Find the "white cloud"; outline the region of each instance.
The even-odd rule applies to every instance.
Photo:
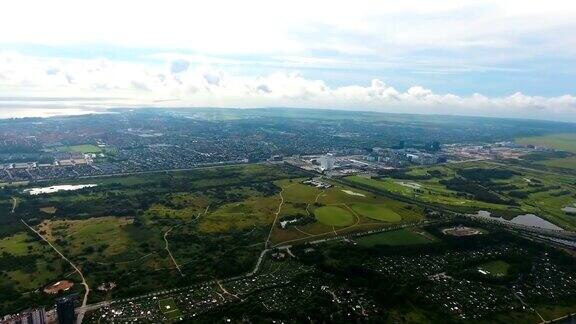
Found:
[[[203,1],[183,1],[111,0],[89,1],[59,0],[46,1],[21,0],[3,4],[0,22],[0,43],[41,44],[57,46],[108,45],[127,47],[185,49],[204,54],[253,54],[303,57],[312,50],[326,50],[351,55],[374,55],[380,58],[396,58],[408,52],[426,49],[439,49],[488,48],[506,51],[506,56],[531,55],[537,50],[569,56],[574,54],[572,31],[576,25],[576,2],[569,0],[529,1],[521,0],[478,0],[392,1],[370,0],[357,1],[329,0],[304,0],[282,1],[256,0],[234,1],[221,0]],[[523,40],[528,37],[538,39],[538,46],[529,45]],[[473,59],[490,61],[497,59],[478,55]],[[509,51],[529,46],[533,51]],[[551,37],[555,29],[564,31]]]
[[[428,113],[550,119],[576,122],[576,97],[569,95],[553,97],[530,96],[519,93],[501,97],[489,97],[478,94],[463,96],[436,93],[431,90],[415,85],[402,92],[376,79],[367,85],[353,85],[338,87],[330,87],[322,80],[310,80],[295,72],[279,72],[258,76],[239,75],[206,66],[197,66],[181,59],[168,62],[162,65],[140,64],[106,60],[94,60],[39,58],[19,55],[15,53],[0,53],[0,97],[53,97],[80,98],[76,100],[51,101],[50,105],[112,107],[157,106],[269,107],[273,106],[323,108],[358,109],[405,113]],[[3,99],[4,103],[17,101],[13,99]],[[99,100],[85,98],[103,97]],[[23,100],[18,100],[19,105],[23,105]]]
[[[276,94],[283,93],[277,100],[294,100],[304,88],[307,98],[319,98],[311,88],[323,88],[322,93],[330,99],[337,94],[363,103],[378,100],[378,90],[394,101],[403,97],[393,89],[366,86],[371,78],[384,78],[407,89],[413,83],[459,93],[477,91],[501,94],[521,90],[539,94],[560,94],[570,90],[576,74],[576,2],[572,0],[529,1],[523,0],[409,0],[397,1],[367,0],[294,0],[290,1],[246,0],[242,1],[118,0],[85,1],[63,0],[42,1],[20,0],[3,4],[0,16],[0,48],[19,50],[39,58],[20,65],[18,54],[0,73],[4,93],[48,92],[66,96],[80,95],[84,92],[119,92],[128,97],[135,91],[154,93],[158,96],[185,98],[194,92],[196,101],[205,92],[246,97],[250,91],[257,91],[253,104],[261,104],[262,98],[269,98],[271,105],[281,105],[271,101]],[[70,57],[106,57],[133,63],[105,60],[61,60],[40,58],[63,55]],[[414,88],[409,95],[433,98],[434,93],[424,93],[426,89]],[[296,70],[304,71],[308,78],[321,78],[324,82],[309,80],[289,74]],[[200,71],[198,65],[223,67],[226,73],[205,69]],[[364,86],[336,89],[335,85],[365,82]],[[273,72],[279,69],[289,71],[282,77]],[[475,79],[484,82],[474,86]],[[146,67],[134,62],[147,62]],[[358,95],[367,91],[361,100]]]

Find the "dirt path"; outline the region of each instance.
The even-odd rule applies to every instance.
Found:
[[[174,258],[169,248],[169,244],[167,238],[167,237],[169,233],[173,228],[172,226],[168,231],[166,231],[163,237],[165,242],[165,249],[168,253],[172,261],[176,267],[182,277],[184,277],[184,275],[181,270],[180,267]]]
[[[302,230],[297,226],[294,226],[295,229],[300,232],[308,236],[312,236],[313,235]]]
[[[319,237],[329,235],[333,233],[336,238],[340,232],[344,231],[349,230],[356,227],[364,225],[360,223],[360,218],[355,211],[351,209],[348,205],[344,204],[339,204],[347,208],[354,215],[356,220],[354,224],[339,229],[335,229],[332,225],[332,229],[322,233],[316,234],[310,234],[306,237],[289,240],[278,243],[271,247],[276,247],[281,246],[287,243],[291,243],[300,241],[316,237]],[[380,223],[383,225],[385,223]]]
[[[275,227],[275,225],[276,223],[281,210],[284,203],[284,198],[283,196],[284,188],[282,188],[279,194],[281,200],[279,204],[278,208],[275,214],[275,217],[273,222],[269,233],[265,244],[265,249],[267,249],[269,245],[272,233]]]
[[[306,232],[301,229],[297,226],[294,226],[295,229],[300,232],[308,236],[313,236],[315,235]],[[312,203],[308,203],[305,209],[309,217],[314,217],[311,212],[310,214],[309,208],[311,204]],[[324,190],[323,190],[317,194],[313,203],[319,202],[318,201],[320,197],[324,192]]]
[[[567,319],[572,316],[576,316],[576,313],[572,313],[570,314],[564,315],[554,319],[547,321],[540,322],[543,323],[552,323],[563,320],[563,319]]]
[[[243,300],[238,296],[238,295],[230,293],[221,283],[220,280],[216,280],[216,282],[221,290],[226,294],[236,298],[237,299],[241,301]]]
[[[90,289],[84,276],[80,269],[67,258],[53,245],[37,231],[32,227],[27,224],[22,218],[21,222],[32,231],[36,234],[52,248],[56,253],[60,255],[62,259],[69,263],[76,271],[80,276],[82,280],[82,284],[85,288],[85,292],[82,303],[81,307],[78,312],[77,319],[77,323],[82,323],[85,312],[85,308],[87,304],[88,298],[89,292],[90,294]]]
[[[292,252],[290,248],[290,246],[286,246],[282,248],[281,249],[286,251],[288,255],[289,255],[294,258],[296,258],[296,257]]]
[[[108,263],[104,262],[95,262],[95,263],[103,265],[123,264],[125,264],[130,263],[141,260],[150,256],[157,253],[158,252],[151,252],[135,259],[124,261]]]
[[[321,190],[323,191],[319,192],[315,198],[314,202],[313,203],[317,203],[320,197],[325,191],[326,190]],[[314,216],[310,213],[309,208],[311,204],[311,203],[308,203],[306,207],[306,212],[307,212],[309,216],[313,217]]]
[[[165,242],[165,249],[168,253],[172,261],[176,267],[182,277],[184,277],[184,275],[180,267],[181,265],[178,264],[175,259],[169,248],[169,243],[167,238],[170,232],[171,231],[175,228],[185,225],[186,223],[182,223],[180,224],[172,227],[165,232],[163,237]],[[210,203],[206,208],[203,213],[198,213],[198,215],[193,219],[188,222],[189,223],[191,223],[198,220],[201,216],[205,216],[208,212],[210,207]]]
[[[529,309],[532,309],[540,318],[543,324],[547,322],[536,309],[531,307],[527,304],[514,292],[514,296],[520,301],[523,306]]]
[[[266,254],[269,251],[268,247],[270,243],[271,236],[278,218],[279,214],[284,203],[284,198],[283,196],[284,188],[282,188],[279,194],[279,195],[281,199],[277,210],[275,214],[275,217],[273,222],[269,233],[267,239],[264,243],[264,248],[260,254],[255,265],[254,269],[249,273],[245,276],[251,276],[256,274],[257,273]]]

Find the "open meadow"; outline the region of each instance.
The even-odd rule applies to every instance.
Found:
[[[9,199],[0,200],[0,207],[6,209],[0,239],[0,274],[3,278],[0,305],[7,310],[30,300],[24,292],[35,291],[52,282],[65,278],[73,280],[80,291],[79,277],[54,250],[22,224],[21,219],[31,225],[60,252],[82,270],[91,289],[90,302],[121,297],[169,287],[247,272],[252,268],[265,240],[279,202],[278,189],[272,181],[303,176],[298,170],[264,165],[247,165],[243,166],[219,167],[194,170],[84,179],[46,183],[46,185],[73,184],[95,184],[91,188],[35,195],[26,194],[25,187],[4,188],[3,195]],[[34,303],[52,302],[50,296],[37,292]]]
[[[516,142],[522,144],[540,146],[545,147],[550,149],[561,150],[569,153],[568,156],[556,158],[555,157],[535,160],[534,163],[541,165],[555,168],[576,170],[576,133],[562,133],[560,134],[552,134],[543,136],[525,137],[517,139]]]
[[[495,162],[470,162],[429,167],[414,167],[408,171],[388,174],[377,177],[349,176],[344,179],[345,183],[376,192],[393,194],[433,206],[437,206],[459,212],[475,213],[481,209],[509,220],[519,215],[533,214],[561,227],[568,229],[576,229],[576,217],[566,212],[565,208],[576,204],[576,183],[574,178],[559,174]]]
[[[358,239],[357,241],[360,246],[371,247],[380,245],[391,246],[397,246],[416,245],[433,243],[437,240],[423,231],[404,229],[398,229],[400,230],[389,231],[365,236]]]
[[[247,273],[252,270],[268,239],[270,246],[300,242],[423,220],[423,212],[420,207],[326,180],[330,187],[322,189],[303,183],[307,178],[301,171],[289,167],[258,164],[241,166],[217,167],[194,170],[80,179],[49,182],[45,185],[93,185],[81,189],[34,195],[25,193],[26,187],[5,188],[5,207],[9,212],[0,242],[0,261],[12,264],[1,271],[6,286],[18,294],[39,289],[58,280],[71,280],[75,290],[82,291],[78,274],[55,252],[56,248],[81,270],[91,289],[88,301],[93,302],[127,296]],[[23,219],[53,245],[54,250],[22,224]],[[0,294],[0,304],[7,309],[17,304]],[[37,291],[37,303],[50,302],[50,296]],[[20,259],[34,260],[35,266],[24,266]],[[29,299],[17,299],[18,304]]]
[[[283,203],[278,215],[278,220],[272,234],[272,240],[277,245],[288,243],[304,242],[308,240],[331,237],[356,231],[365,231],[375,228],[393,226],[404,223],[418,222],[423,219],[423,210],[418,206],[394,200],[362,190],[350,187],[337,182],[326,179],[320,180],[331,186],[327,188],[318,188],[301,182],[304,179],[276,182],[282,189]]]

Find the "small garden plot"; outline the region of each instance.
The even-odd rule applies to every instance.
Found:
[[[486,275],[497,277],[503,277],[507,275],[510,267],[510,264],[504,261],[500,260],[494,260],[496,261],[492,261],[484,263],[478,266],[478,270],[481,274]]]
[[[405,229],[401,229],[399,230],[391,231],[365,236],[357,240],[360,246],[371,247],[379,245],[397,246],[426,244],[434,242],[427,236]]]
[[[164,316],[166,316],[168,319],[173,320],[180,319],[183,315],[181,311],[178,308],[173,298],[167,298],[158,301],[159,307]]]

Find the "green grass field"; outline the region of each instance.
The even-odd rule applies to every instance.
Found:
[[[399,246],[410,245],[415,245],[426,244],[434,242],[430,237],[405,229],[396,230],[369,235],[358,239],[358,243],[362,246],[369,247],[380,245]]]
[[[490,275],[496,277],[502,277],[507,275],[510,267],[510,264],[504,261],[500,260],[494,260],[496,261],[492,261],[484,263],[478,266],[478,269],[486,272]]]
[[[105,292],[91,288],[89,299],[90,303],[135,293],[134,289],[145,292],[177,287],[189,282],[183,280],[166,250],[167,245],[184,274],[191,274],[197,281],[242,274],[253,268],[271,227],[280,203],[280,189],[275,182],[296,183],[305,175],[294,168],[260,164],[200,168],[184,171],[164,172],[80,179],[55,180],[46,185],[67,184],[98,184],[91,190],[51,194],[41,197],[31,196],[21,192],[16,196],[19,200],[14,219],[0,238],[0,290],[12,286],[23,301],[27,292],[32,292],[53,281],[66,277],[77,282],[78,278],[52,249],[22,229],[20,218],[28,220],[60,251],[83,269],[89,285],[95,287],[107,282],[119,283],[113,290]],[[305,199],[312,202],[317,194],[317,188],[295,186],[292,194],[295,200]],[[0,313],[5,313],[2,307],[12,307],[12,295],[0,294]],[[12,209],[12,200],[4,199],[0,204],[0,214]],[[306,204],[298,203],[294,212],[305,213]]]
[[[371,219],[383,221],[388,222],[399,222],[403,219],[399,214],[385,205],[381,204],[376,204],[359,203],[355,204],[352,204],[351,207],[355,212],[363,216]]]
[[[563,150],[573,153],[576,153],[576,133],[566,133],[562,134],[556,134],[541,136],[520,138],[515,141],[521,144],[528,144],[541,146],[545,146],[551,148]]]
[[[303,184],[298,181],[302,179],[295,179],[291,181],[286,180],[276,183],[285,189],[283,194],[285,201],[290,202],[298,202],[313,203],[317,195],[321,192],[318,188]]]
[[[120,267],[128,269],[138,268],[143,269],[152,269],[158,265],[162,265],[169,261],[164,256],[156,254],[151,255],[139,263],[135,262],[152,249],[161,249],[163,245],[161,233],[157,230],[153,230],[140,226],[133,226],[133,219],[122,217],[100,217],[81,220],[63,220],[45,221],[39,225],[39,230],[43,232],[44,236],[68,256],[74,258],[82,258],[86,260],[106,265],[116,263]],[[90,273],[87,278],[89,282],[99,281],[98,273]],[[140,232],[144,232],[145,239],[141,240],[136,237]]]
[[[107,242],[106,254],[110,255],[120,253],[130,248],[131,243],[127,233],[124,231],[123,227],[128,225],[132,222],[129,218],[109,217],[101,217],[97,218],[92,218],[84,220],[60,220],[42,223],[44,224],[39,227],[47,232],[46,236],[53,241],[57,238],[65,239],[67,243],[63,244],[66,248],[70,248],[72,253],[77,255],[82,254],[81,250],[89,246],[95,247],[100,242]]]
[[[88,144],[85,144],[81,145],[67,146],[59,147],[58,150],[61,151],[71,152],[82,153],[99,153],[103,152],[103,149],[95,145]]]
[[[0,240],[0,253],[6,252],[12,255],[25,255],[31,253],[33,250],[38,248],[38,244],[27,232],[23,232],[1,239]]]
[[[5,309],[20,304],[26,300],[31,292],[40,289],[48,284],[65,277],[64,276],[72,270],[48,245],[43,243],[27,231],[17,233],[13,235],[0,239],[0,286],[0,290],[12,291],[17,295],[12,295],[8,298],[3,297],[7,295],[0,294],[0,312],[5,313]],[[77,280],[76,276],[72,273],[68,278],[72,280]]]
[[[421,208],[324,179],[334,186],[324,190],[302,184],[304,174],[290,168],[267,165],[237,166],[204,168],[196,170],[65,180],[64,184],[98,184],[92,190],[58,193],[42,197],[20,196],[21,202],[17,208],[18,216],[27,219],[38,217],[40,224],[35,227],[65,255],[83,267],[87,267],[86,278],[90,286],[96,287],[104,282],[116,281],[119,276],[132,285],[119,285],[110,292],[90,291],[90,303],[125,294],[136,285],[143,291],[152,291],[181,285],[182,279],[165,249],[167,244],[183,273],[204,279],[229,276],[252,269],[271,228],[273,244],[289,241],[305,242],[307,238],[322,235],[342,234],[385,226],[384,222],[375,222],[375,218],[396,221],[401,214],[401,221],[417,221],[423,217]],[[39,260],[36,269],[6,269],[7,279],[16,286],[18,291],[31,291],[61,277],[62,267],[48,268],[58,256],[53,253],[50,258]],[[32,244],[33,253],[50,252],[50,247],[29,241],[31,237],[20,230],[0,239],[0,252],[26,256]],[[303,221],[286,229],[280,227],[280,220],[297,218]],[[356,204],[366,217],[350,208]],[[280,206],[281,188],[284,204]],[[6,201],[7,208],[11,208],[11,201]],[[371,205],[378,206],[374,211],[370,209]],[[272,226],[278,212],[276,226]]]
[[[540,164],[552,167],[568,169],[576,169],[576,157],[572,157],[552,159],[551,159],[539,162],[538,164]]]
[[[572,153],[576,153],[576,133],[566,133],[564,134],[555,134],[543,136],[519,138],[515,141],[521,144],[531,144],[566,151]],[[576,170],[576,157],[572,156],[571,157],[561,158],[554,158],[536,162],[538,164],[552,167]]]
[[[145,213],[145,217],[151,219],[155,218],[174,219],[188,220],[194,217],[199,213],[203,211],[203,209],[193,207],[187,207],[179,209],[173,209],[160,204],[153,204]]]
[[[183,315],[181,311],[178,308],[173,298],[165,298],[167,299],[162,299],[158,301],[158,304],[161,311],[169,320],[175,320],[181,318]]]
[[[317,220],[323,224],[331,226],[342,227],[352,225],[354,222],[354,215],[350,212],[342,207],[336,206],[324,206],[314,210],[314,214]]]
[[[386,191],[404,196],[408,198],[420,200],[426,202],[437,204],[451,205],[460,207],[475,206],[488,209],[499,208],[503,207],[495,204],[472,200],[458,196],[456,192],[449,190],[443,185],[439,183],[440,178],[435,178],[428,180],[415,182],[413,181],[408,182],[418,184],[420,188],[416,189],[407,185],[400,184],[405,181],[390,178],[380,179],[374,179],[358,176],[352,176],[344,178],[348,181],[379,190]],[[418,168],[412,171],[415,173],[426,169],[422,168]]]
[[[305,179],[292,179],[292,181],[286,180],[276,181],[275,184],[283,188],[284,203],[279,214],[279,220],[288,220],[301,219],[302,223],[284,228],[277,226],[273,231],[272,240],[277,243],[282,242],[303,240],[312,235],[334,235],[334,226],[338,227],[335,232],[344,233],[376,227],[385,226],[390,223],[403,221],[410,222],[421,220],[423,216],[422,209],[417,206],[394,200],[364,190],[327,179],[322,180],[329,183],[333,186],[324,190],[300,183]],[[357,204],[356,210],[351,207]],[[358,212],[363,210],[364,214]]]
[[[565,214],[561,209],[576,202],[576,187],[574,187],[574,178],[561,174],[555,174],[551,172],[543,172],[533,169],[523,168],[498,162],[486,161],[470,162],[429,167],[415,167],[406,173],[415,176],[422,176],[431,171],[434,176],[426,176],[421,179],[408,181],[391,177],[381,178],[370,178],[358,176],[347,176],[344,180],[361,188],[372,188],[376,191],[385,191],[427,203],[443,205],[453,210],[468,213],[474,213],[480,210],[485,210],[502,217],[509,219],[521,214],[532,213],[565,229],[572,229],[576,227],[576,218]],[[478,200],[470,195],[465,195],[448,189],[440,181],[445,180],[450,180],[460,171],[473,168],[495,170],[514,170],[513,174],[508,179],[492,179],[488,185],[492,188],[485,188],[503,199],[503,203],[496,204]],[[406,214],[401,211],[402,218]],[[420,185],[418,189],[414,184]],[[554,160],[542,161],[549,162]]]
[[[200,218],[198,230],[208,233],[220,233],[227,232],[231,230],[244,230],[252,228],[255,226],[267,226],[273,222],[274,214],[278,207],[279,199],[277,196],[264,197],[258,196],[254,196],[240,202],[225,204],[205,215]]]

